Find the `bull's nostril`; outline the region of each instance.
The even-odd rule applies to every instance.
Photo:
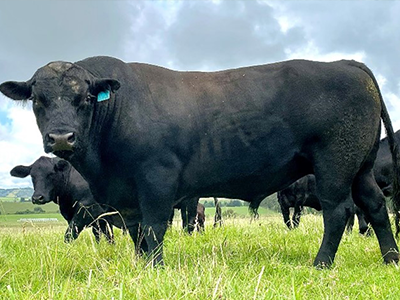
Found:
[[[75,141],[75,135],[74,133],[71,133],[67,134],[67,139],[68,143],[73,144]]]
[[[44,198],[41,194],[40,196],[32,196],[32,203],[35,204],[36,204],[42,201]]]
[[[54,136],[56,135],[50,134],[48,136],[48,140],[51,145],[54,145],[55,143],[55,141]]]
[[[68,132],[70,133],[62,134],[58,134],[50,133],[48,136],[48,140],[47,145],[50,152],[61,151],[73,151],[73,148],[76,140],[76,136],[74,132]]]

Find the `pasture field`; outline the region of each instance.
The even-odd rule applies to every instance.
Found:
[[[14,214],[10,215],[0,215],[0,228],[6,229],[12,227],[35,227],[39,226],[43,227],[56,226],[66,226],[67,223],[63,217],[58,213],[44,213],[42,214],[28,214],[18,215]]]
[[[251,217],[248,206],[239,206],[237,207],[223,207],[221,208],[222,214],[223,214],[229,210],[233,212],[238,218],[249,218]],[[205,212],[207,221],[211,222],[214,217],[215,213],[215,207],[206,207]],[[262,207],[259,207],[258,212],[260,215],[265,216],[271,214],[277,214],[274,212],[269,210]]]
[[[339,248],[335,263],[330,270],[317,270],[311,266],[322,239],[322,216],[305,215],[299,228],[290,232],[285,227],[279,214],[263,216],[251,222],[249,218],[240,218],[225,220],[224,226],[213,230],[211,221],[207,221],[205,233],[187,236],[176,223],[166,234],[164,257],[166,266],[153,269],[146,260],[135,256],[133,252],[133,245],[129,237],[116,230],[116,245],[110,245],[103,241],[97,245],[89,229],[85,231],[73,244],[64,244],[63,239],[64,226],[41,226],[0,228],[0,299],[176,299],[399,299],[400,291],[399,281],[400,271],[396,265],[383,265],[376,237],[364,237],[355,232],[345,235]]]
[[[20,198],[18,197],[0,197],[0,201],[3,202],[16,202],[20,201]]]
[[[48,203],[44,205],[36,205],[31,203],[33,202],[22,202],[4,201],[0,201],[0,211],[1,215],[10,214],[14,214],[19,211],[25,211],[27,210],[34,211],[35,208],[40,208],[47,213],[55,213],[59,211],[59,206],[56,204],[52,202]]]

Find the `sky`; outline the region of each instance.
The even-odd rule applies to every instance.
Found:
[[[400,129],[400,1],[231,1],[92,1],[43,1],[1,0],[0,5],[0,83],[11,80],[27,81],[37,69],[51,61],[61,60],[74,62],[91,56],[106,55],[117,57],[127,62],[145,62],[177,70],[189,70],[212,71],[273,62],[297,58],[324,61],[332,61],[342,59],[354,59],[365,63],[374,73],[377,78],[395,130]],[[11,178],[9,171],[15,166],[21,164],[28,165],[44,154],[41,136],[37,127],[30,103],[24,106],[0,95],[0,188],[7,188],[31,186],[30,179]]]

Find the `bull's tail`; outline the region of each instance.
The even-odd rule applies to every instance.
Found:
[[[394,138],[394,133],[390,118],[386,107],[383,101],[381,94],[379,92],[381,100],[382,109],[381,113],[381,117],[384,124],[392,157],[393,165],[393,175],[392,182],[393,188],[392,203],[395,216],[396,239],[398,237],[400,230],[400,181],[400,159],[399,155],[398,146]]]
[[[363,64],[353,61],[349,61],[349,64],[357,67],[361,69],[369,75],[373,82],[378,92],[380,100],[381,106],[381,117],[385,128],[392,157],[393,165],[393,175],[392,182],[393,188],[392,203],[395,215],[395,219],[396,237],[398,237],[400,230],[400,170],[400,158],[397,144],[394,137],[394,133],[391,121],[379,87],[375,77],[370,69]]]

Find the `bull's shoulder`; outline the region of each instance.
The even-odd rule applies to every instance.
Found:
[[[127,76],[127,77],[131,76],[131,70],[128,63],[116,58],[107,56],[93,56],[95,57],[90,57],[80,61],[74,63],[77,65],[88,71],[94,75],[99,77],[103,77],[116,78],[122,79],[122,77]]]
[[[126,63],[121,60],[113,57],[107,56],[92,56],[94,57],[89,57],[80,61],[75,62],[75,64],[82,65],[108,65],[108,66],[116,64],[124,64]]]

